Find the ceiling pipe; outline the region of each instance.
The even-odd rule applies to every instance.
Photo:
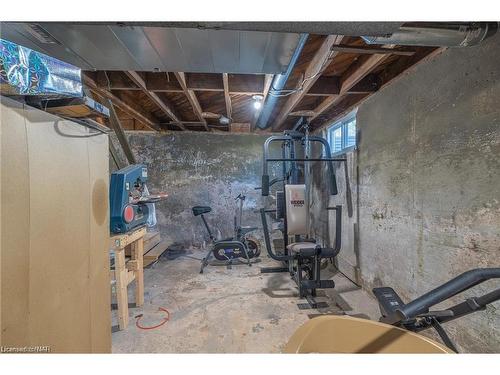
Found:
[[[275,95],[278,94],[283,90],[290,75],[297,62],[303,48],[308,38],[309,34],[301,34],[297,46],[285,72],[274,76],[272,83],[262,109],[260,113],[256,124],[258,128],[265,129],[269,127],[268,122],[278,100],[278,96]]]
[[[406,46],[425,46],[448,47],[463,47],[476,45],[497,32],[498,22],[457,23],[443,22],[417,22],[415,23],[406,23],[401,26],[400,29],[389,36],[362,36],[363,40],[369,44],[390,44]]]

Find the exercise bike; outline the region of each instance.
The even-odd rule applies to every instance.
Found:
[[[449,353],[458,352],[457,347],[443,328],[442,324],[475,312],[485,310],[488,305],[500,300],[500,288],[481,296],[468,298],[460,303],[442,310],[431,310],[432,307],[487,280],[500,278],[500,268],[481,268],[468,271],[443,284],[408,303],[404,303],[398,294],[390,287],[373,288],[373,292],[379,304],[381,316],[379,322],[344,316],[324,316],[312,319],[298,329],[293,335],[285,347],[284,353],[303,353],[307,352],[324,353]],[[445,346],[417,333],[430,328],[434,328],[443,342]]]
[[[247,234],[258,229],[257,227],[246,227],[242,226],[242,219],[243,203],[247,197],[240,193],[235,199],[238,203],[238,211],[234,218],[234,237],[227,238],[222,240],[217,240],[210,229],[206,220],[204,214],[211,212],[211,207],[207,206],[196,206],[192,207],[193,216],[200,216],[212,242],[211,247],[206,256],[202,259],[200,273],[203,273],[205,267],[209,264],[209,259],[213,253],[214,258],[220,261],[225,261],[228,267],[231,268],[233,260],[240,258],[246,259],[248,266],[252,266],[250,259],[260,256],[260,250],[257,242],[251,239],[247,238]]]

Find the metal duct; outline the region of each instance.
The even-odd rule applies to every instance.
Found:
[[[287,81],[294,67],[308,38],[308,34],[301,34],[299,39],[298,44],[285,72],[274,76],[271,86],[263,107],[260,113],[258,120],[256,124],[260,129],[266,129],[268,126],[268,122],[274,108],[278,100],[277,96],[273,95],[273,93],[278,93],[284,88]]]
[[[390,36],[383,37],[379,36],[363,36],[364,41],[369,44],[388,44],[418,46],[455,47],[463,47],[476,45],[497,32],[498,26],[498,22],[460,23],[450,23],[444,22],[442,23],[406,23],[401,26],[399,30],[395,32]]]
[[[188,28],[172,28],[156,26],[133,26],[115,23],[106,24],[102,23],[91,24],[83,23],[43,22],[33,23],[11,22],[2,22],[0,26],[2,38],[69,63],[85,70],[180,72],[253,74],[279,74],[285,71],[296,48],[300,35],[295,33],[259,32],[224,30],[204,30]]]

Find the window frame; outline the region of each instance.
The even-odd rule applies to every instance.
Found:
[[[357,127],[356,125],[355,144],[350,146],[346,146],[348,139],[348,124],[354,119],[357,126],[356,117],[357,110],[355,110],[329,126],[327,129],[327,139],[331,149],[332,149],[332,156],[337,156],[348,152],[356,149],[357,145]],[[333,151],[334,144],[333,141],[333,134],[338,128],[342,128],[341,133],[341,149],[337,151]]]

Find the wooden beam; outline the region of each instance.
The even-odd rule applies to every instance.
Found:
[[[186,83],[187,88],[191,90],[204,91],[224,91],[223,82],[219,74],[215,73],[185,73]]]
[[[251,124],[251,131],[253,131],[258,120],[260,114],[263,108],[267,98],[274,76],[273,74],[266,74],[264,80],[263,100],[262,101],[263,105],[261,106],[260,110],[256,110],[252,119]]]
[[[378,91],[381,85],[381,80],[377,74],[369,74],[362,79],[347,91],[350,94],[355,94],[372,93]]]
[[[336,76],[320,76],[305,95],[310,96],[326,96],[335,95],[339,94],[340,90],[340,77]]]
[[[189,90],[198,91],[209,91],[224,92],[226,91],[231,94],[249,95],[262,94],[264,90],[265,80],[265,75],[253,74],[230,74],[224,73],[221,80],[221,74],[211,73],[185,73],[186,86]],[[225,78],[228,82],[223,82]]]
[[[291,94],[278,115],[273,126],[273,130],[280,130],[288,115],[301,100],[314,84],[321,74],[328,66],[332,60],[339,52],[331,50],[333,46],[340,44],[344,36],[334,35],[329,35],[324,41],[321,46],[312,59],[307,68],[304,75],[304,82],[299,84],[295,93]]]
[[[133,83],[126,75],[121,72],[109,71],[97,71],[95,74],[95,81],[98,87],[102,89],[109,90],[140,90],[142,89]]]
[[[301,110],[299,111],[295,111],[290,113],[289,116],[302,117],[309,117],[314,116],[315,112],[312,110]]]
[[[383,54],[370,55],[367,59],[357,61],[351,66],[348,69],[341,77],[341,84],[340,93],[341,95],[345,93],[372,71],[375,68],[386,59],[387,59],[389,55]]]
[[[333,105],[339,102],[345,94],[366,76],[383,61],[388,58],[389,54],[374,54],[376,55],[371,55],[367,58],[359,60],[352,64],[342,76],[340,81],[340,91],[338,95],[333,95],[325,99],[319,106],[314,109],[315,114],[310,118],[310,122]],[[386,47],[389,48],[393,47],[392,45]]]
[[[130,164],[136,164],[136,159],[132,151],[126,135],[121,124],[119,119],[117,115],[113,104],[111,100],[107,98],[107,106],[109,107],[110,115],[110,124],[115,133],[127,159]]]
[[[228,74],[228,89],[229,93],[234,94],[246,94],[248,95],[263,94],[265,86],[265,75],[247,74]]]
[[[414,55],[409,58],[404,57],[392,63],[379,75],[379,79],[381,79],[381,87],[384,87],[400,77],[405,73],[409,71],[422,62],[429,60],[446,50],[444,47],[435,49],[431,48],[421,49]],[[365,100],[372,95],[366,95],[365,97],[355,103],[350,105],[341,112],[330,117],[322,121],[322,123],[314,129],[319,129],[329,125],[345,115]]]
[[[345,53],[364,54],[385,54],[407,56],[412,56],[416,51],[406,51],[399,49],[384,48],[371,46],[355,46],[343,45],[333,46],[332,49],[333,50]]]
[[[108,141],[110,154],[118,170],[123,168],[126,166],[122,161],[118,155],[116,148],[115,148],[113,143],[110,138],[109,141]]]
[[[174,74],[165,72],[145,72],[145,79],[146,87],[148,91],[159,92],[177,92],[182,93],[183,89],[175,77]]]
[[[233,133],[249,133],[251,130],[251,124],[249,123],[231,123],[229,127],[229,131]]]
[[[139,87],[140,87],[145,94],[169,117],[176,123],[180,121],[179,116],[175,113],[174,109],[158,96],[158,94],[151,92],[147,89],[147,85],[145,80],[143,76],[139,73],[134,71],[126,71],[127,76]],[[179,123],[178,127],[182,130],[185,130],[185,127]]]
[[[339,95],[340,91],[341,77],[335,76],[321,76],[315,83],[306,94],[306,96],[322,96],[329,97],[333,95]],[[369,74],[354,86],[348,90],[348,93],[370,93],[378,90],[380,86],[380,80],[376,74]]]
[[[232,119],[232,109],[231,98],[229,94],[229,85],[228,74],[223,72],[222,76],[223,80],[224,94],[226,110],[226,116],[230,119]]]
[[[192,107],[195,114],[198,118],[203,124],[206,130],[207,131],[211,131],[210,130],[205,119],[202,115],[203,111],[195,94],[193,90],[188,89],[186,82],[186,78],[185,73],[181,72],[176,72],[175,75],[185,94]]]
[[[83,73],[82,77],[83,83],[91,90],[99,96],[105,99],[109,99],[115,105],[121,109],[121,110],[153,130],[161,131],[161,128],[156,118],[155,118],[150,114],[146,113],[137,105],[124,100],[124,97],[118,93],[113,93],[105,89],[99,88],[95,81],[87,75]]]

